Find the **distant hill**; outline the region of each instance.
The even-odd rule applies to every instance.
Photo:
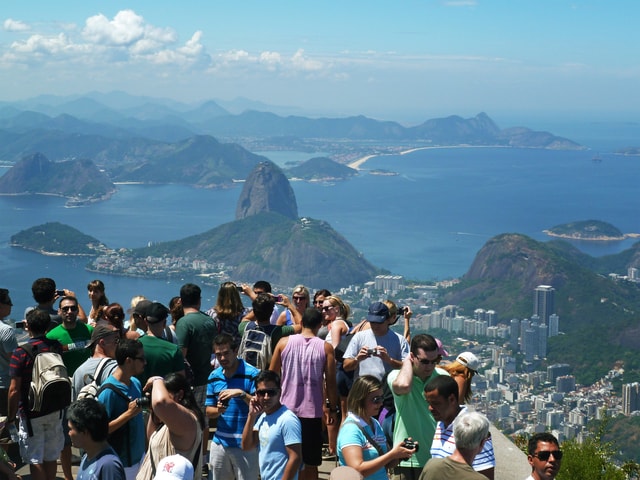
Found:
[[[98,169],[91,160],[71,160],[55,163],[48,160],[44,155],[37,153],[24,158],[5,173],[0,179],[0,194],[50,194],[70,198],[79,202],[88,202],[107,198],[115,191],[115,187],[106,175]]]
[[[156,145],[152,154],[148,155],[143,161],[133,162],[110,171],[114,181],[126,181],[150,183],[177,183],[208,187],[230,186],[234,179],[244,179],[259,161],[266,160],[263,156],[256,155],[236,144],[219,143],[215,138],[208,136],[196,136],[183,141],[172,144]]]
[[[293,220],[298,220],[297,203],[293,189],[282,171],[273,163],[273,162],[265,161],[257,164],[245,181],[243,188],[238,200],[236,210],[236,219],[240,220],[256,214],[271,212],[278,213]]]
[[[447,292],[444,301],[471,309],[479,307],[496,310],[502,318],[528,318],[532,315],[533,291],[538,284],[551,285],[556,289],[555,300],[557,313],[560,317],[560,330],[568,334],[550,338],[548,359],[552,362],[566,362],[580,367],[573,372],[580,381],[592,383],[611,367],[616,360],[624,360],[627,368],[637,372],[640,365],[640,330],[637,319],[640,314],[640,285],[629,282],[615,282],[602,273],[602,269],[615,262],[616,258],[596,259],[580,253],[564,242],[539,242],[520,234],[502,234],[489,240],[477,254],[471,266],[458,285]],[[625,266],[640,266],[639,243],[630,250],[617,255],[634,263]],[[595,356],[591,346],[599,352]]]
[[[543,232],[550,236],[580,240],[594,240],[598,241],[621,240],[625,239],[625,234],[614,226],[608,223],[596,220],[581,221],[573,222],[555,226]]]
[[[266,161],[258,164],[248,176],[238,201],[235,221],[215,228],[204,233],[173,242],[167,242],[144,248],[133,250],[133,255],[138,257],[155,256],[184,256],[201,259],[213,264],[220,263],[234,266],[233,278],[244,279],[268,278],[276,284],[291,285],[301,283],[319,288],[337,288],[349,284],[365,282],[380,272],[357,252],[344,237],[331,228],[327,222],[306,218],[297,218],[298,213],[295,195],[282,171],[272,162]]]
[[[348,241],[334,230],[325,222],[308,218],[293,220],[276,213],[261,213],[222,225],[204,233],[176,241],[162,243],[149,247],[137,249],[132,252],[137,257],[170,255],[186,256],[205,260],[210,263],[224,262],[229,265],[238,265],[233,271],[233,279],[251,279],[266,278],[275,284],[290,285],[301,283],[318,288],[336,289],[354,283],[362,283],[371,279],[380,272],[350,245]]]
[[[41,225],[35,226],[19,232],[11,237],[11,246],[18,247],[49,255],[73,255],[90,256],[99,254],[105,247],[100,241],[91,236],[87,235],[72,227],[56,222],[52,222]]]
[[[290,178],[298,178],[306,180],[319,180],[328,181],[345,179],[358,174],[357,170],[334,161],[327,157],[314,157],[302,163],[301,165],[287,169],[285,172]]]

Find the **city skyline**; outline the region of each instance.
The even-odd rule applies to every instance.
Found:
[[[56,5],[41,0],[5,5],[0,32],[1,101],[12,101],[44,94],[66,95],[119,90],[187,102],[244,97],[271,105],[297,107],[306,114],[365,115],[408,122],[452,114],[470,117],[483,110],[495,117],[527,120],[523,115],[630,119],[638,112],[640,100],[634,92],[640,76],[635,50],[640,34],[634,24],[640,10],[640,3],[626,1],[614,6],[592,0],[565,2],[550,1],[488,2],[479,0],[431,1],[390,4],[386,2],[325,2],[315,5],[289,1],[228,3],[199,1],[177,4],[114,1],[105,6],[75,0]]]

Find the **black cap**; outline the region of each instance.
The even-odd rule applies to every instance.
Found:
[[[148,324],[153,324],[166,321],[169,311],[164,305],[158,302],[154,302],[149,305],[146,310],[146,320]]]

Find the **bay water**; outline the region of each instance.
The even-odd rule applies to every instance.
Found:
[[[499,233],[522,233],[542,242],[550,239],[541,231],[561,223],[593,219],[609,222],[624,232],[640,232],[640,197],[638,190],[640,159],[600,152],[594,162],[594,151],[557,151],[503,148],[435,148],[416,151],[410,154],[381,156],[368,160],[357,177],[342,182],[324,183],[291,182],[298,204],[299,216],[326,220],[373,264],[410,279],[433,280],[452,278],[464,274],[485,242]],[[86,283],[99,277],[106,283],[108,299],[127,305],[130,298],[139,294],[166,303],[186,281],[199,281],[192,278],[161,280],[100,275],[85,270],[86,258],[44,256],[8,246],[10,236],[23,229],[50,221],[66,223],[102,241],[110,247],[140,247],[149,243],[184,238],[233,220],[242,183],[235,188],[221,190],[199,189],[178,185],[118,185],[118,191],[110,200],[86,207],[65,208],[65,199],[48,196],[0,196],[0,286],[10,289],[14,305],[13,318],[21,318],[24,308],[32,304],[30,286],[35,277],[54,277],[59,287],[74,290],[86,306]],[[594,256],[616,253],[632,245],[633,239],[617,242],[572,242],[581,249]],[[299,152],[259,152],[281,165],[318,156]],[[207,286],[203,291],[203,306],[209,307],[215,302],[216,290]],[[384,169],[397,172],[396,176],[371,175],[369,170]],[[258,279],[233,279],[251,282]]]

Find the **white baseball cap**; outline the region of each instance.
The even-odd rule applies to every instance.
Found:
[[[463,352],[457,356],[456,360],[460,363],[464,365],[472,371],[477,372],[479,365],[480,367],[480,362],[477,356],[470,352]]]
[[[194,476],[194,471],[192,463],[187,459],[180,455],[172,455],[164,458],[158,463],[154,480],[192,480]]]

